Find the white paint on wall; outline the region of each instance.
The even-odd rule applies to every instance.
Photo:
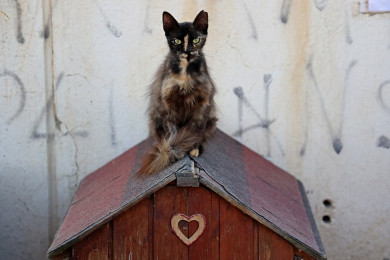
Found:
[[[43,259],[53,233],[65,214],[77,186],[83,177],[147,137],[146,100],[147,87],[167,51],[161,20],[162,11],[169,10],[179,21],[192,20],[201,9],[209,12],[210,24],[205,53],[213,77],[218,88],[217,100],[220,128],[294,175],[304,183],[329,259],[385,259],[390,257],[390,223],[388,219],[390,212],[390,95],[390,14],[367,15],[359,12],[360,0],[340,1],[311,0],[245,1],[127,1],[122,0],[110,1],[35,1],[7,0],[0,2],[0,160],[0,239],[0,255],[6,259]]]

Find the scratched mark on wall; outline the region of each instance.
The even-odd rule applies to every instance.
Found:
[[[17,40],[20,44],[24,44],[25,40],[23,36],[22,23],[22,10],[21,6],[19,2],[19,0],[15,0],[17,15]]]
[[[46,25],[45,23],[44,29],[42,33],[42,36],[46,39],[48,39],[50,35],[50,27],[48,22]]]
[[[292,3],[292,0],[283,0],[282,6],[281,7],[280,18],[282,23],[286,24],[288,21],[289,16]]]
[[[69,127],[57,116],[55,100],[55,93],[59,88],[64,77],[64,73],[63,72],[58,76],[53,93],[49,98],[46,103],[46,104],[42,109],[38,119],[34,122],[32,130],[31,138],[34,139],[47,138],[51,139],[55,137],[55,134],[40,133],[38,130],[39,126],[42,124],[47,111],[49,111],[52,105],[54,104],[54,113],[55,127],[63,136],[70,135],[73,137],[75,136],[86,137],[88,136],[88,132],[84,131],[79,131],[71,129],[69,131]]]
[[[390,86],[390,80],[387,80],[383,82],[379,86],[377,94],[377,99],[379,103],[385,112],[390,113],[390,107],[385,101],[384,96],[384,88]],[[377,147],[383,148],[390,149],[390,139],[387,137],[383,135],[381,135],[377,140],[377,144],[376,142]]]
[[[383,95],[383,91],[386,86],[390,86],[390,80],[385,80],[387,81],[382,82],[379,87],[378,89],[377,96],[378,101],[382,108],[389,113],[390,113],[390,107],[384,100]]]
[[[119,38],[122,34],[122,32],[120,31],[112,24],[107,20],[106,25],[108,29],[115,37]]]
[[[243,134],[251,130],[259,128],[268,128],[271,123],[272,125],[273,121],[266,121],[254,108],[249,102],[245,96],[243,90],[243,88],[239,86],[240,87],[235,87],[233,90],[236,96],[238,97],[239,101],[238,107],[239,117],[239,130],[235,131],[232,136],[240,137],[241,138]],[[243,107],[244,105],[252,111],[256,116],[259,120],[260,121],[245,128],[244,128],[242,124],[243,114]]]
[[[243,4],[246,14],[247,19],[248,17],[248,22],[249,22],[251,30],[251,34],[250,37],[256,40],[257,42],[258,36],[257,30],[255,24],[255,23],[251,14],[245,2],[243,1],[240,2]]]
[[[118,38],[121,37],[122,33],[121,31],[117,29],[115,25],[112,24],[105,14],[103,10],[99,4],[98,1],[95,1],[96,4],[100,12],[100,13],[104,19],[105,20],[107,29],[109,30],[112,35]]]
[[[338,155],[343,148],[342,135],[344,119],[346,107],[346,103],[347,93],[351,72],[358,62],[357,60],[352,60],[349,64],[346,70],[344,78],[344,86],[342,96],[340,111],[340,119],[337,130],[335,131],[332,126],[328,115],[325,108],[325,105],[322,94],[320,91],[316,78],[313,71],[312,57],[310,57],[307,66],[307,71],[310,77],[313,82],[320,104],[321,111],[325,120],[327,127],[332,139],[332,144],[333,148]],[[305,153],[307,143],[308,135],[307,125],[306,127],[305,134],[305,140],[303,145],[300,151],[300,155],[303,156]],[[308,113],[307,100],[306,102],[306,113]],[[306,90],[306,101],[308,97],[307,89]]]
[[[304,141],[301,148],[299,154],[301,155],[299,156],[304,156],[306,152],[306,149],[308,141],[308,124],[309,112],[308,99],[309,95],[308,93],[308,89],[306,86],[304,94],[305,96],[304,109],[306,116],[306,120],[304,120],[304,134],[303,132],[304,137]]]
[[[338,130],[336,135],[340,137],[341,140],[343,126],[345,113],[346,106],[346,102],[348,85],[352,69],[355,67],[358,61],[356,60],[352,60],[349,64],[347,69],[346,70],[344,80],[344,86],[342,96],[342,101],[340,115],[340,121]]]
[[[38,129],[40,125],[43,121],[45,115],[52,105],[54,101],[54,98],[55,94],[53,93],[47,101],[45,107],[42,109],[40,114],[37,120],[34,122],[32,132],[31,138],[35,139],[44,138],[54,138],[54,135],[52,134],[48,134],[40,133],[39,134]],[[63,77],[63,73],[61,73],[59,77],[57,79],[55,86],[55,90],[58,90],[58,88],[61,82]]]
[[[389,149],[390,149],[390,139],[387,137],[383,135],[382,135],[378,138],[377,142],[377,146],[382,148]]]
[[[351,34],[350,23],[349,16],[350,16],[348,11],[345,11],[344,16],[345,14],[344,18],[344,22],[345,38],[346,42],[350,45],[354,42],[353,41]]]
[[[0,78],[3,77],[8,77],[6,76],[13,78],[15,82],[16,82],[20,89],[20,93],[21,97],[19,102],[19,106],[17,110],[14,115],[10,117],[7,121],[7,124],[9,124],[19,116],[23,111],[25,107],[26,101],[26,91],[23,83],[19,76],[15,73],[11,71],[5,69],[4,71],[0,73]]]
[[[117,145],[117,141],[115,125],[114,109],[113,104],[113,88],[110,89],[109,102],[109,120],[111,133],[110,135],[111,143],[114,147],[115,146]]]
[[[49,14],[48,21],[45,23],[43,32],[41,33],[41,37],[45,38],[43,39],[48,39],[50,36],[51,31],[50,28],[50,23],[52,19],[52,12],[54,11],[49,12]]]
[[[51,25],[53,13],[56,7],[59,2],[60,1],[55,1],[53,6],[51,6],[51,2],[49,2],[50,4],[50,11],[46,23],[45,21],[44,29],[41,35],[44,39],[48,39],[51,33]]]
[[[265,137],[267,149],[264,156],[271,157],[271,137],[276,141],[277,145],[281,152],[284,157],[285,154],[281,144],[271,130],[270,125],[275,122],[275,119],[269,119],[269,87],[272,82],[272,74],[266,74],[263,76],[264,90],[265,88],[264,100],[264,104],[265,118],[259,113],[256,110],[248,100],[245,95],[242,87],[240,86],[234,88],[233,91],[238,99],[238,121],[239,129],[232,134],[233,136],[241,138],[246,132],[260,128],[266,129],[266,135]],[[257,118],[259,121],[246,127],[243,126],[243,110],[244,106],[250,110]]]
[[[272,82],[272,75],[270,74],[264,74],[263,79],[264,86],[265,90],[264,99],[264,105],[265,121],[267,122],[271,122],[269,119],[269,87]],[[267,150],[266,156],[269,157],[271,156],[271,151],[270,134],[269,127],[271,123],[269,123],[266,129],[267,129],[266,134],[266,144],[268,149]]]
[[[322,11],[327,5],[329,0],[313,0],[316,7],[319,11]]]
[[[343,147],[342,141],[340,136],[341,132],[336,134],[332,126],[328,115],[326,111],[325,105],[322,94],[320,90],[315,76],[313,70],[312,57],[310,57],[306,67],[309,76],[313,82],[314,88],[317,94],[319,100],[321,111],[325,120],[326,124],[327,127],[332,139],[332,144],[335,151],[338,155],[340,153]]]

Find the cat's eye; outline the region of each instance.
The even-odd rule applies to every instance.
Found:
[[[174,43],[178,45],[181,44],[181,40],[177,39],[176,40],[175,38]]]
[[[193,43],[196,44],[200,42],[200,38],[195,38],[194,40],[193,38]]]

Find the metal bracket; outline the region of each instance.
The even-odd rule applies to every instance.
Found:
[[[186,156],[186,157],[182,159],[185,160],[185,165],[176,172],[177,186],[180,187],[199,187],[199,175],[196,173],[198,172],[194,165],[194,161],[189,158],[191,157]]]

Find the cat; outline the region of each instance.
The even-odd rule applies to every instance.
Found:
[[[160,172],[174,162],[182,158],[188,154],[194,157],[199,156],[203,151],[204,145],[213,135],[216,129],[216,111],[214,99],[216,88],[209,74],[205,58],[202,49],[206,42],[208,26],[208,13],[202,10],[192,23],[188,22],[178,23],[170,13],[162,12],[163,27],[169,48],[169,52],[159,69],[154,81],[150,87],[150,101],[148,110],[149,116],[149,133],[155,143],[150,152],[146,154],[142,160],[140,169],[136,174],[147,175]]]

